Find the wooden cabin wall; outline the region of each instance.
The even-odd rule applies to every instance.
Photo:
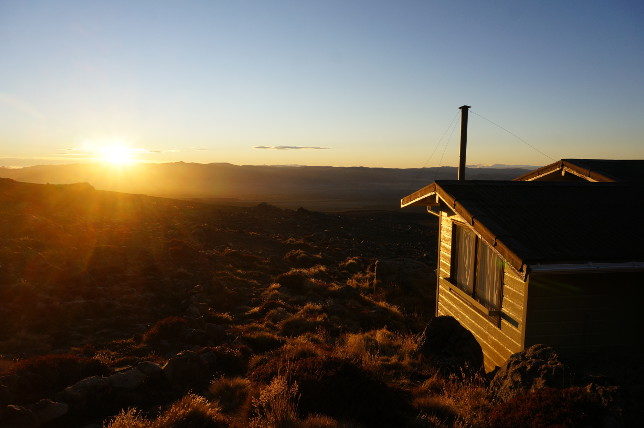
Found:
[[[530,281],[530,296],[527,308],[526,346],[538,343],[553,345],[563,353],[575,353],[607,347],[614,348],[628,348],[642,350],[644,339],[642,332],[644,325],[641,309],[644,293],[644,272],[617,273],[555,274],[532,273]]]
[[[437,315],[450,315],[457,319],[461,324],[472,332],[483,349],[486,370],[492,370],[496,366],[502,366],[512,354],[521,351],[524,345],[525,310],[527,297],[527,283],[523,281],[518,273],[508,266],[504,270],[502,309],[502,314],[500,325],[493,322],[478,309],[461,298],[449,289],[452,234],[452,218],[441,212],[440,222],[439,244]]]

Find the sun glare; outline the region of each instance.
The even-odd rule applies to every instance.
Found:
[[[96,158],[102,162],[114,165],[129,165],[137,162],[136,153],[137,155],[137,149],[132,148],[123,143],[117,142],[113,143],[97,144],[88,145],[95,154]]]

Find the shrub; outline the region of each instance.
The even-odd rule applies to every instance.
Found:
[[[165,343],[174,343],[183,341],[188,327],[188,323],[186,319],[180,317],[172,316],[158,321],[143,334],[143,342],[156,347],[160,346]]]
[[[16,403],[32,402],[57,392],[87,377],[98,375],[107,375],[112,371],[103,363],[94,359],[65,354],[54,354],[34,357],[18,361],[11,369],[9,373],[15,375],[12,382],[8,386]]]
[[[523,426],[528,427],[557,426],[584,426],[588,427],[597,426],[602,426],[605,413],[598,398],[580,388],[557,389],[553,388],[543,388],[528,393],[519,395],[493,408],[489,416],[489,426],[498,428]]]

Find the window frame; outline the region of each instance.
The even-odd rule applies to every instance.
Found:
[[[494,249],[464,223],[452,221],[452,233],[450,269],[450,275],[449,282],[455,289],[450,288],[451,291],[464,301],[491,318],[500,327],[500,322],[502,306],[505,268],[505,264],[502,259]],[[479,245],[486,245],[502,263],[499,274],[497,296],[498,302],[498,306],[483,302],[481,297],[477,293],[478,273],[480,260],[479,257]],[[473,235],[475,241],[474,248],[470,261],[472,264],[471,271],[472,281],[472,293],[465,289],[463,285],[458,282],[456,275],[458,267],[458,246],[460,242],[457,241],[458,227]]]

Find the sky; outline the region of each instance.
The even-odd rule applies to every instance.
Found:
[[[0,11],[0,166],[82,162],[127,150],[129,157],[152,162],[228,162],[238,164],[369,166],[414,168],[458,164],[459,105],[471,105],[467,164],[543,165],[561,158],[644,158],[644,4],[640,1],[356,1],[352,0],[242,1],[53,1],[1,0]]]

